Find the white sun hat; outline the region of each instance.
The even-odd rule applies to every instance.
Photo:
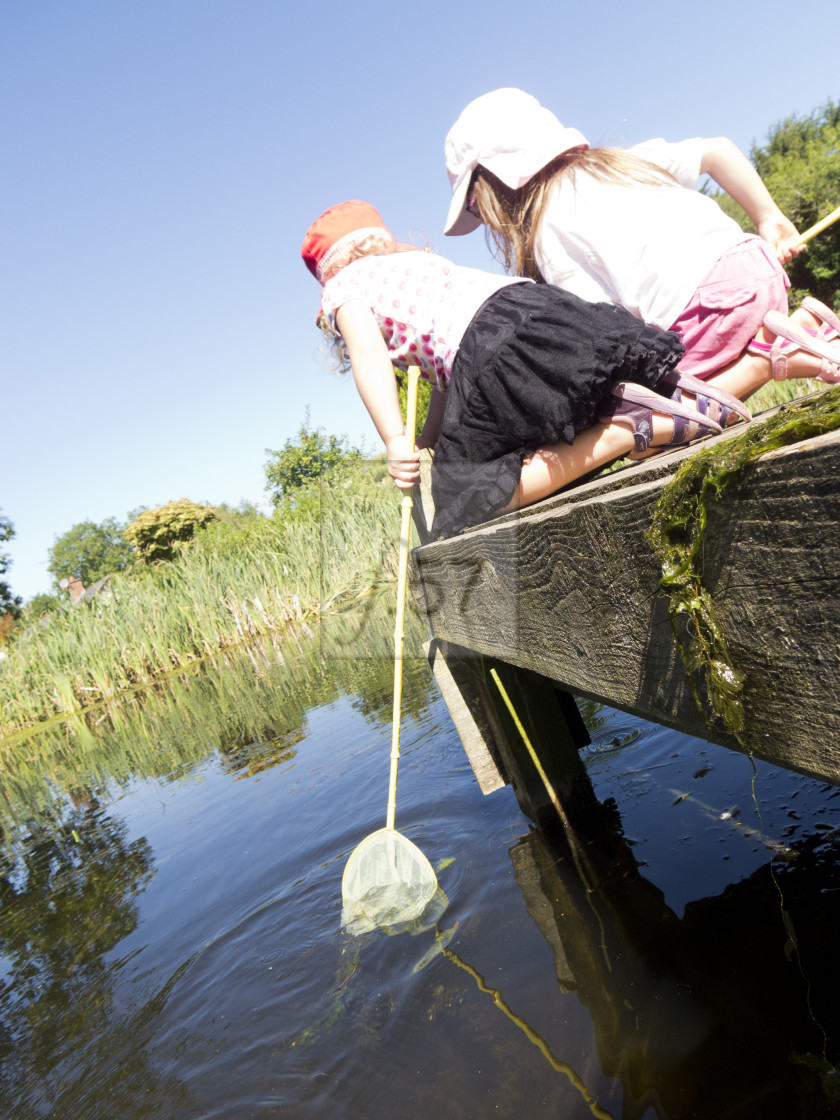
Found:
[[[477,98],[466,107],[448,133],[445,143],[445,157],[453,195],[444,231],[451,236],[468,233],[480,225],[480,220],[466,210],[471,177],[479,163],[513,189],[519,188],[556,157],[573,148],[588,147],[588,141],[577,129],[565,126],[532,96],[516,88],[501,88]]]

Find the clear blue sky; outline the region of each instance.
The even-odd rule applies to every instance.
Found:
[[[839,95],[837,4],[816,0],[801,9],[781,2],[589,4],[536,0],[527,5],[449,2],[293,3],[289,0],[3,0],[0,10],[0,373],[3,409],[0,508],[15,524],[11,587],[26,598],[50,587],[46,553],[55,538],[82,520],[100,521],[183,496],[212,503],[263,500],[265,451],[293,436],[309,407],[312,423],[375,447],[376,434],[351,385],[326,370],[314,321],[319,289],[298,258],[303,232],[317,214],[337,201],[359,197],[376,204],[399,237],[427,240],[460,263],[495,268],[481,235],[442,237],[449,192],[441,151],[447,130],[468,100],[498,86],[516,85],[532,93],[596,144],[629,144],[654,136],[728,135],[746,151],[787,115],[806,115]]]

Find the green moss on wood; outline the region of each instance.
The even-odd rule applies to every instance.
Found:
[[[710,594],[704,586],[699,558],[710,502],[720,500],[731,485],[741,479],[761,455],[840,428],[840,387],[783,407],[766,421],[753,423],[733,438],[700,449],[681,466],[660,497],[646,540],[655,553],[663,570],[660,585],[668,596],[671,622],[697,705],[710,727],[715,716],[722,720],[727,730],[741,741],[747,721],[742,700],[743,676],[732,664]],[[698,676],[704,678],[711,714],[706,710],[695,683]],[[686,627],[678,626],[679,616],[685,616]]]

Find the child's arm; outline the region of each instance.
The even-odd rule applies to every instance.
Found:
[[[754,167],[732,141],[725,137],[704,139],[700,168],[701,172],[709,175],[742,207],[754,224],[759,235],[773,246],[781,264],[788,264],[804,247],[793,248],[798,232],[777,206]]]
[[[432,391],[426,417],[421,431],[416,442],[418,448],[432,447],[436,443],[440,430],[445,400],[444,394],[435,386]]]
[[[388,350],[371,310],[362,300],[352,300],[342,305],[336,312],[336,325],[346,344],[355,382],[364,403],[385,446],[389,472],[399,489],[409,489],[419,481],[419,454],[412,448],[410,438],[406,435],[399,405],[396,381]]]

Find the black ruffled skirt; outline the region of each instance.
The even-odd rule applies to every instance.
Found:
[[[602,401],[618,381],[633,381],[651,388],[678,363],[685,349],[676,334],[647,326],[616,305],[588,303],[554,286],[523,282],[502,288],[482,305],[465,333],[455,360],[434,455],[432,493],[436,511],[431,534],[440,539],[486,520],[510,502],[519,480],[523,461],[542,446],[572,439],[596,421]]]

